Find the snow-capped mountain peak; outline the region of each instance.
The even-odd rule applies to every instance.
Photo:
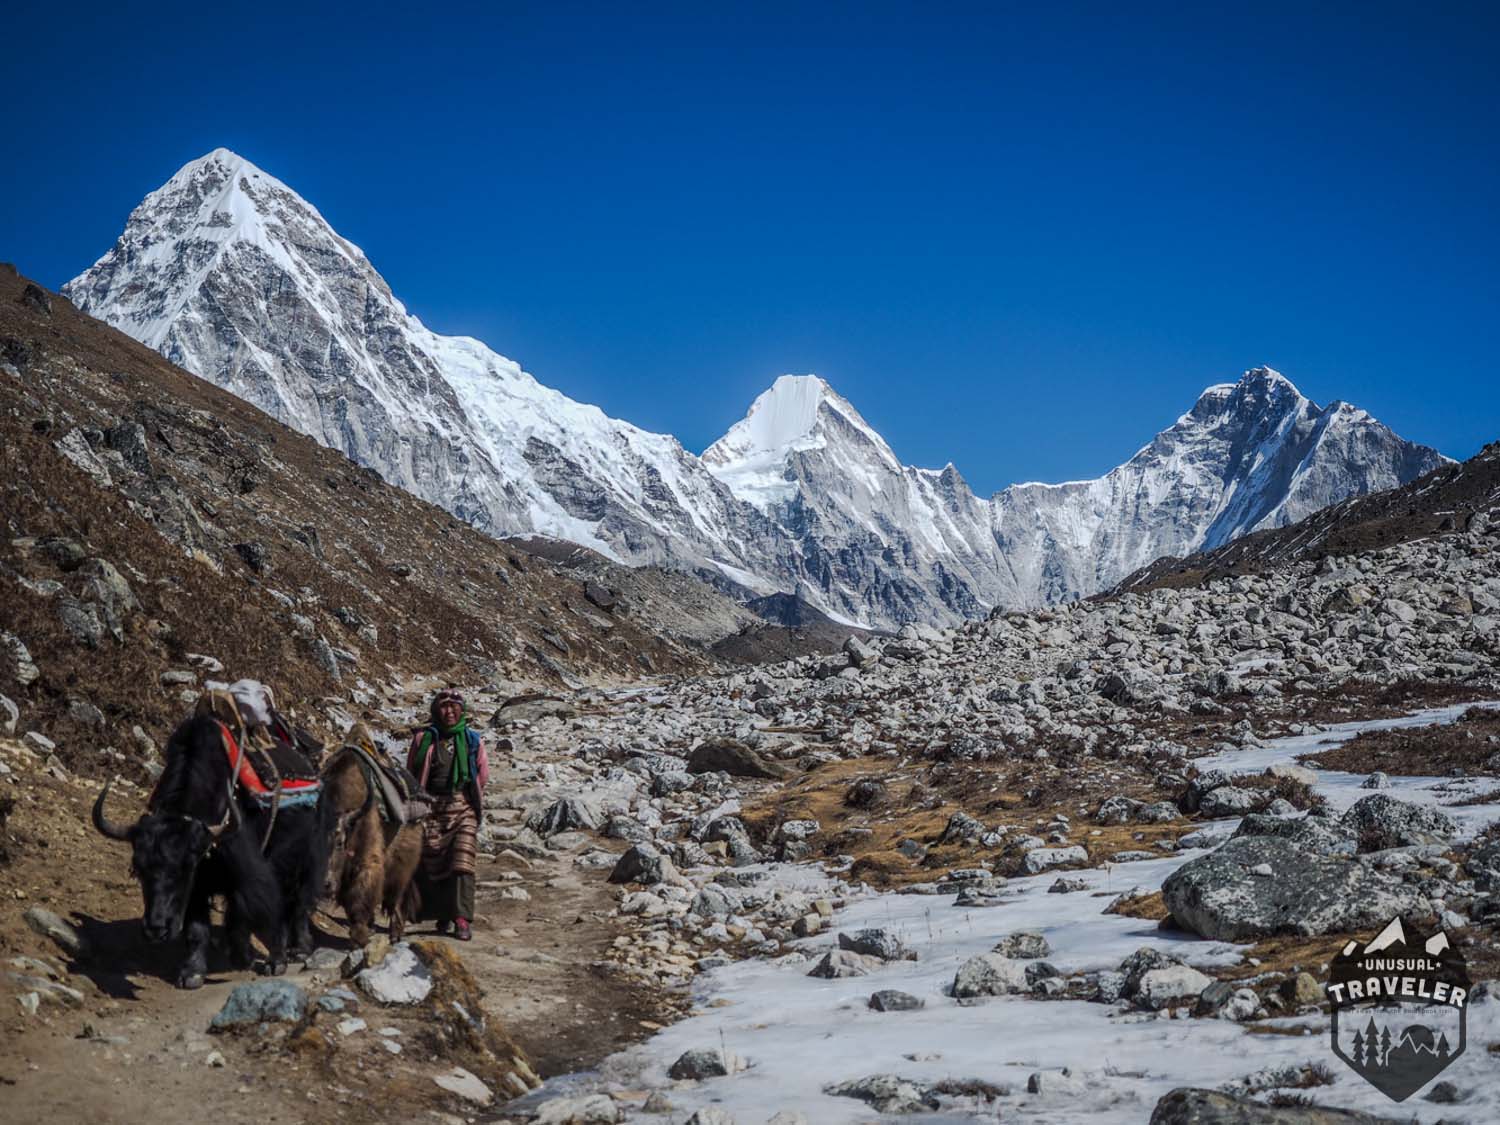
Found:
[[[817,375],[782,375],[754,401],[746,415],[703,453],[702,462],[741,499],[763,510],[792,498],[798,488],[795,476],[787,471],[793,455],[847,445],[852,462],[873,460],[897,474],[903,468],[890,447],[849,402]]]
[[[952,463],[937,471],[906,467],[852,404],[817,375],[780,376],[700,459],[670,436],[644,431],[545,386],[478,340],[434,334],[408,313],[366,257],[290,187],[230,150],[218,149],[183,167],[133,211],[116,245],[63,291],[81,308],[154,347],[175,362],[485,530],[498,534],[542,534],[581,543],[626,562],[670,564],[756,594],[794,591],[841,619],[872,625],[952,622],[999,605],[1028,606],[1095,593],[1160,556],[1214,546],[1252,529],[1284,524],[1348,496],[1404,483],[1443,461],[1435,451],[1403,441],[1362,411],[1341,404],[1319,409],[1278,372],[1262,367],[1202,392],[1194,406],[1123,465],[1098,480],[1012,486],[986,500],[975,496]]]

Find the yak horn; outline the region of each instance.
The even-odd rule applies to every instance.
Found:
[[[123,828],[109,820],[104,811],[104,807],[112,782],[112,778],[106,784],[93,805],[92,814],[93,824],[100,833],[108,838],[123,841],[129,839],[129,829]]]
[[[208,830],[211,838],[215,841],[219,840],[229,828],[232,820],[235,831],[239,829],[239,816],[235,801],[232,795],[228,799],[225,815],[217,825],[211,826]]]

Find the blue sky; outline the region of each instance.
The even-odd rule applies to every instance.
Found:
[[[438,331],[475,335],[562,391],[702,450],[781,372],[819,372],[854,402],[907,462],[936,466],[952,459],[980,493],[1020,480],[1092,476],[1121,461],[1189,406],[1200,389],[1267,362],[1316,400],[1353,400],[1402,433],[1462,458],[1500,435],[1498,155],[1500,151],[1500,4],[1137,5],[576,3],[383,8],[301,5],[26,6],[7,15],[10,104],[0,214],[0,256],[54,288],[106,251],[134,205],[182,164],[223,144],[295,187],[366,252],[407,306]]]

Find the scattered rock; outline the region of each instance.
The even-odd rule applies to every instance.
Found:
[[[1447,843],[1457,832],[1456,824],[1447,816],[1433,807],[1402,801],[1384,794],[1375,794],[1357,801],[1343,816],[1342,823],[1359,842],[1360,851],[1367,852],[1418,844]]]
[[[811,977],[825,979],[838,979],[865,976],[879,968],[883,963],[880,958],[839,949],[828,951],[807,975]]]
[[[753,750],[742,742],[731,738],[713,738],[700,743],[689,755],[686,767],[689,773],[725,772],[731,776],[769,779],[785,777],[787,773],[782,767],[766,762]]]
[[[916,1081],[893,1075],[872,1075],[863,1078],[825,1086],[824,1093],[831,1096],[855,1098],[869,1104],[876,1112],[897,1114],[912,1113],[940,1109],[940,1103],[935,1093],[929,1088]]]
[[[408,1005],[423,1001],[432,990],[432,978],[427,966],[405,941],[392,946],[389,953],[376,966],[359,971],[355,978],[358,985],[366,994],[379,1003]]]
[[[487,1085],[471,1072],[461,1066],[455,1066],[450,1071],[433,1076],[433,1082],[441,1088],[474,1105],[487,1106],[494,1100],[494,1094]]]
[[[1317,1106],[1268,1106],[1247,1096],[1238,1096],[1208,1089],[1178,1088],[1159,1099],[1150,1119],[1150,1125],[1397,1125],[1396,1119],[1377,1117],[1356,1111]]]
[[[882,928],[871,928],[858,931],[852,934],[840,933],[838,937],[839,949],[854,953],[875,957],[884,961],[905,960],[915,960],[917,955],[889,930]]]
[[[1045,958],[1053,952],[1044,935],[1038,931],[1016,931],[1005,936],[992,948],[992,952],[1007,958],[1019,960]]]
[[[957,971],[951,990],[955,998],[1007,995],[1026,991],[1028,987],[1024,963],[995,953],[988,953],[969,958]]]
[[[1175,965],[1149,970],[1142,975],[1132,997],[1137,1007],[1153,1010],[1159,1010],[1180,1002],[1196,999],[1202,991],[1213,983],[1212,978],[1186,965]]]
[[[876,1011],[885,1012],[917,1010],[925,1007],[925,1001],[908,993],[897,990],[879,990],[871,995],[868,1002],[868,1007]]]
[[[299,1022],[306,1014],[309,996],[299,984],[285,980],[260,980],[244,983],[236,986],[210,1024],[210,1031],[220,1031],[267,1022]]]
[[[737,1057],[717,1049],[691,1049],[681,1054],[669,1068],[668,1075],[674,1079],[702,1080],[707,1078],[727,1076],[742,1068]]]

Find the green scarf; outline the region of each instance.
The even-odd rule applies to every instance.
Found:
[[[466,787],[472,778],[469,757],[467,732],[467,713],[453,727],[444,729],[432,726],[425,731],[418,750],[419,763],[417,771],[419,775],[425,766],[426,758],[434,743],[433,730],[438,731],[441,739],[454,739],[454,751],[452,771],[450,776],[453,790],[457,792]]]

